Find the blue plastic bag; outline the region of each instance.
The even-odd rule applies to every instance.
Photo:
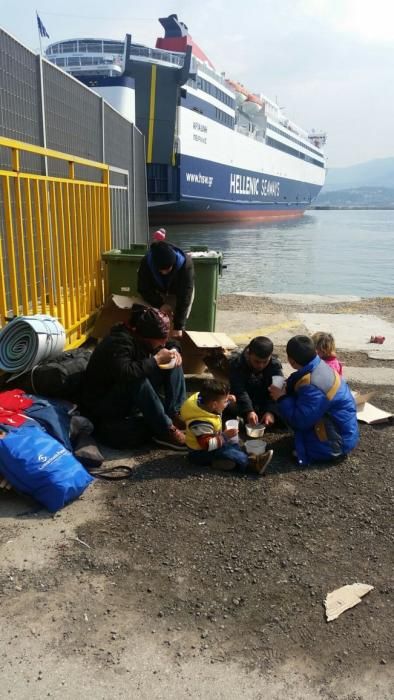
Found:
[[[16,490],[31,496],[50,511],[55,512],[71,501],[79,497],[88,485],[92,482],[93,478],[65,447],[35,424],[27,423],[16,429],[10,429],[0,441],[0,470],[2,474]]]

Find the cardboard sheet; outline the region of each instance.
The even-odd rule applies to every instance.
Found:
[[[358,407],[357,414],[357,420],[369,424],[375,424],[385,422],[392,417],[392,414],[376,407],[368,402],[367,402]]]
[[[364,394],[356,392],[352,392],[357,405],[357,417],[358,421],[367,423],[368,424],[374,424],[384,422],[391,418],[392,414],[374,406],[373,404],[369,403],[369,399],[376,393],[372,391],[368,393]]]
[[[337,618],[345,611],[353,607],[361,602],[361,598],[375,588],[369,584],[355,583],[353,584],[343,586],[327,594],[327,596],[324,602],[326,612],[327,622],[331,621]]]
[[[141,303],[140,297],[131,297],[114,294],[112,294],[98,312],[91,336],[98,339],[105,337],[109,332],[112,327],[118,323],[127,322],[130,316],[132,306],[137,303]]]
[[[183,366],[185,374],[203,374],[207,369],[207,364],[203,359],[209,357],[217,359],[224,358],[226,353],[237,347],[233,340],[224,333],[192,331],[185,331],[181,340],[183,361]],[[212,365],[217,365],[216,361],[212,363],[208,362],[209,370],[215,374]],[[218,371],[218,376],[222,374]]]

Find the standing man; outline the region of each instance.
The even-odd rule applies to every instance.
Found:
[[[150,308],[132,314],[129,324],[118,324],[112,328],[110,334],[101,341],[92,354],[86,370],[82,402],[83,410],[93,422],[99,437],[104,442],[120,448],[135,446],[133,434],[138,424],[137,414],[141,414],[148,433],[156,443],[175,449],[185,449],[185,436],[175,425],[180,408],[186,397],[181,355],[175,342],[167,343],[170,326],[169,317],[156,309]],[[169,369],[161,368],[170,362],[174,366]],[[162,400],[159,391],[165,396]]]
[[[191,310],[194,297],[194,269],[192,257],[176,247],[164,241],[153,242],[148,252],[142,260],[138,272],[138,292],[146,302],[171,316],[173,321],[172,337],[181,337]]]

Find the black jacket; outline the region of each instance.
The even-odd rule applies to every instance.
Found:
[[[282,366],[279,360],[276,356],[272,357],[270,363],[261,372],[255,373],[248,365],[244,349],[243,353],[235,353],[229,360],[230,371],[229,375],[230,379],[231,391],[236,396],[238,409],[241,416],[245,416],[249,412],[253,411],[261,415],[261,413],[270,412],[276,413],[275,404],[269,395],[268,388],[272,383],[272,378],[275,374],[283,376]]]
[[[174,268],[168,277],[168,285],[166,290],[161,289],[148,263],[148,253],[142,260],[138,272],[138,292],[145,300],[155,308],[159,308],[166,303],[166,295],[175,295],[176,299],[176,305],[174,315],[174,330],[184,330],[187,319],[187,314],[190,308],[193,296],[194,288],[194,267],[192,258],[189,254],[185,254],[185,263],[178,269]],[[176,251],[180,250],[173,246]]]
[[[138,338],[122,323],[112,328],[110,334],[99,343],[93,352],[87,366],[84,381],[81,404],[85,413],[93,419],[127,415],[128,411],[128,398],[132,389],[133,382],[149,377],[157,367],[153,351]],[[165,347],[178,347],[177,343],[171,341]]]

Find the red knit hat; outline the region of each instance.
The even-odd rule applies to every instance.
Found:
[[[144,338],[155,339],[163,339],[168,337],[170,329],[170,320],[168,316],[157,309],[153,308],[147,308],[138,318],[135,325],[135,329],[138,335]]]
[[[152,234],[152,240],[157,242],[162,241],[164,241],[166,237],[166,229],[162,228],[160,228]]]

